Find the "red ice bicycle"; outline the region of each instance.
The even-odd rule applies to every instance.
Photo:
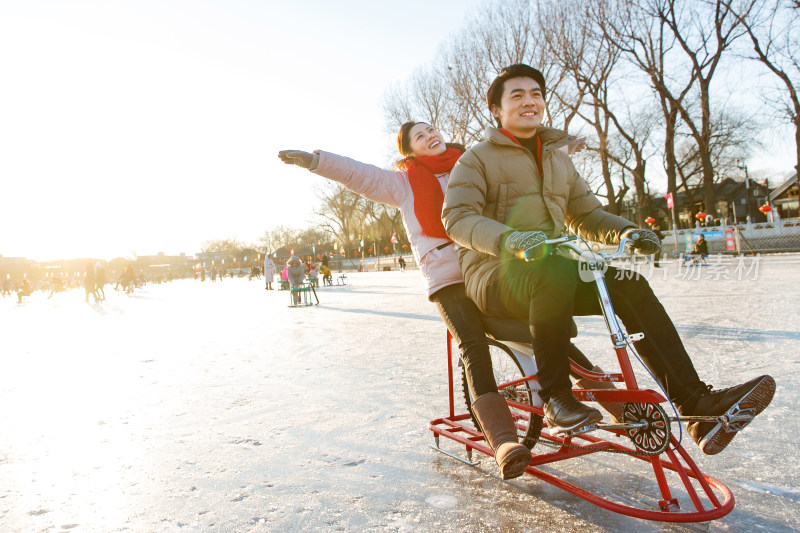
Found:
[[[723,517],[734,508],[734,496],[723,483],[702,473],[671,431],[672,424],[691,420],[720,421],[725,431],[740,431],[752,420],[756,412],[739,408],[718,417],[672,417],[662,404],[672,411],[667,399],[658,391],[639,388],[630,360],[631,343],[644,337],[641,333],[626,334],[616,318],[604,278],[606,267],[612,260],[623,256],[631,240],[623,239],[615,253],[598,253],[582,248],[575,235],[547,241],[560,253],[570,252],[579,259],[582,272],[593,280],[621,372],[602,374],[587,370],[571,360],[571,371],[589,381],[619,383],[620,388],[573,389],[573,393],[580,401],[623,402],[621,423],[599,423],[578,434],[567,436],[550,433],[546,426],[536,380],[536,366],[530,342],[530,332],[527,322],[486,318],[493,368],[500,393],[504,395],[514,417],[521,443],[532,450],[533,463],[526,469],[527,473],[610,511],[643,519],[668,522],[705,522]],[[584,489],[542,470],[540,466],[585,456],[596,453],[626,454],[647,464],[658,485],[658,508],[630,505],[631,497],[614,501]],[[462,414],[455,413],[452,337],[447,333],[447,345],[449,393],[449,416],[430,421],[429,427],[434,436],[436,450],[470,465],[478,465],[472,458],[473,450],[494,457],[470,410],[471,400],[463,370],[462,380],[467,412]],[[439,445],[442,436],[464,445],[467,458],[444,450]],[[688,501],[691,509],[681,509],[679,501]],[[473,425],[464,425],[470,418]]]

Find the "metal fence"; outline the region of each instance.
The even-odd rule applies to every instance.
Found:
[[[664,254],[690,252],[699,235],[703,235],[708,244],[709,254],[760,254],[767,253],[800,252],[800,219],[794,219],[779,219],[772,222],[739,224],[728,226],[724,225],[707,227],[700,227],[664,232],[664,237],[662,241],[662,249]]]

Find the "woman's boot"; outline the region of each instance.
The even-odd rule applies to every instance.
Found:
[[[490,392],[482,395],[472,403],[472,411],[480,425],[487,442],[495,454],[495,460],[501,471],[502,479],[510,479],[521,476],[532,461],[532,456],[529,449],[518,443],[517,430],[505,399],[497,392]]]
[[[597,403],[609,414],[613,423],[618,424],[622,423],[622,412],[625,404],[622,402],[598,401]],[[579,378],[575,384],[578,388],[585,389],[616,390],[616,387],[613,382],[608,382],[596,381],[584,378]],[[605,373],[599,366],[593,366],[592,371],[596,373],[604,374]]]

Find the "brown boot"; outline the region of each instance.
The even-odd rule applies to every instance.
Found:
[[[521,476],[532,461],[531,451],[524,446],[518,443],[517,430],[505,399],[497,392],[490,392],[482,395],[472,403],[472,410],[490,447],[495,452],[495,459],[501,471],[502,479],[511,479]]]
[[[618,424],[622,423],[622,412],[625,404],[622,402],[598,401],[597,403],[608,413],[613,423]],[[611,382],[596,381],[584,378],[580,378],[575,383],[578,388],[587,389],[616,390],[616,386]],[[596,373],[604,374],[605,373],[599,366],[593,366],[592,371]]]

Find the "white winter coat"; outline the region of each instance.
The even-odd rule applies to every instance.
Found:
[[[373,201],[399,208],[414,256],[426,281],[428,297],[443,287],[464,281],[455,250],[452,245],[439,249],[437,247],[450,242],[446,239],[422,235],[422,229],[414,211],[414,199],[407,173],[403,171],[390,171],[345,157],[322,151],[316,151],[319,156],[318,166],[312,172],[338,182],[353,191]],[[436,175],[444,193],[449,177],[449,173]]]
[[[275,265],[271,257],[267,256],[264,261],[264,272],[265,278],[267,282],[272,282],[274,278],[275,272]]]

